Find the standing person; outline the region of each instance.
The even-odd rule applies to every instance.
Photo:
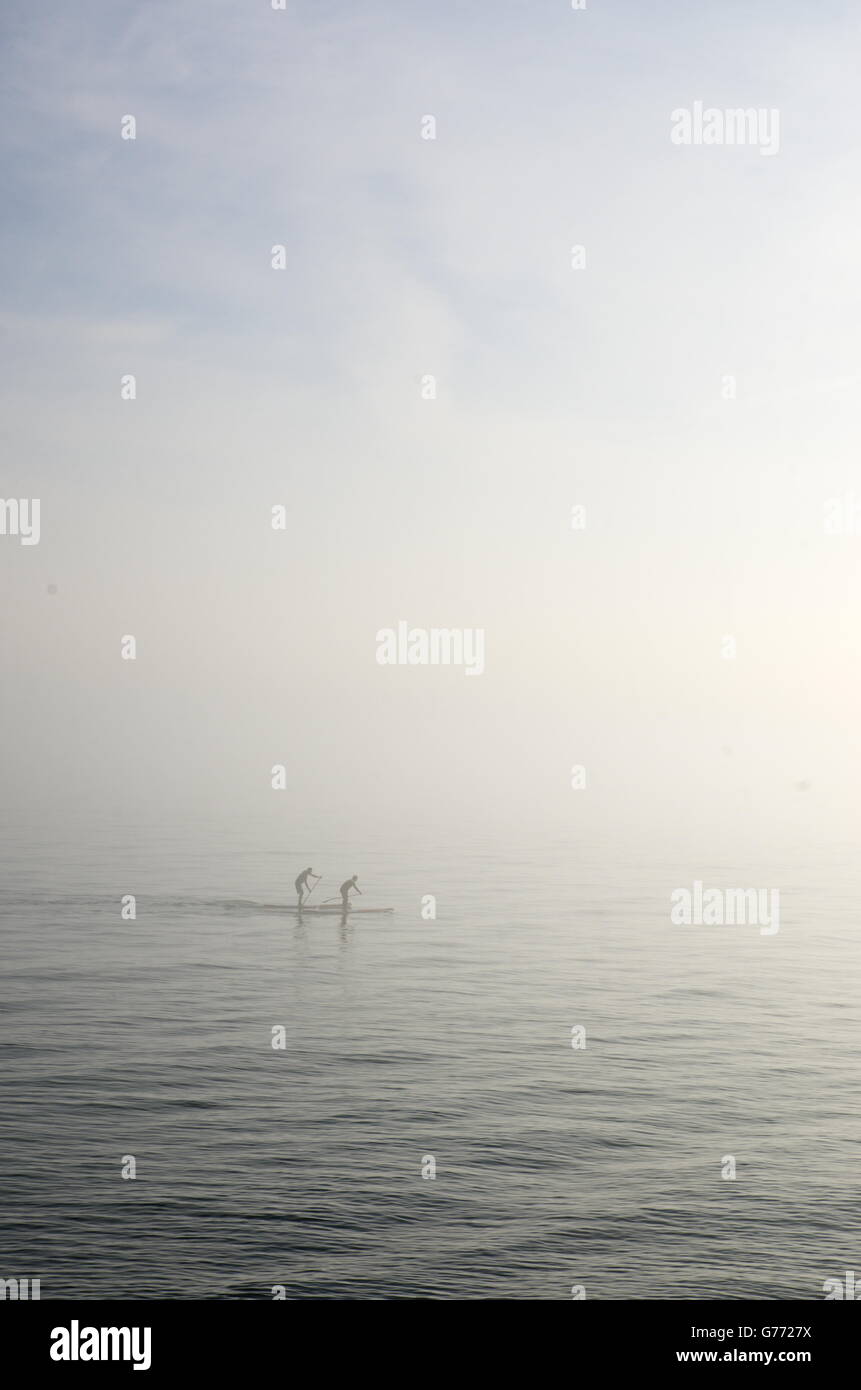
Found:
[[[346,880],[340,887],[340,892],[342,901],[342,905],[345,911],[349,908],[349,893],[351,889],[362,895],[357,886],[357,875],[353,875],[351,879]]]
[[[312,868],[306,868],[297,878],[294,885],[296,889],[298,897],[298,906],[301,907],[303,902],[303,894],[306,890],[309,894],[311,890],[308,881],[311,878],[315,878],[318,882],[322,876],[315,875]]]

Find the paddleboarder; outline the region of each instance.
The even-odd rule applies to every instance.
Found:
[[[313,885],[309,886],[309,879],[313,878],[319,881],[322,876],[315,875],[312,868],[306,868],[297,878],[294,885],[296,889],[298,897],[298,904],[301,908],[303,901],[303,893],[307,890],[308,895],[312,890]]]
[[[361,895],[361,891],[357,886],[357,875],[353,875],[351,878],[342,883],[340,890],[342,905],[345,911],[349,908],[349,892],[352,889]]]

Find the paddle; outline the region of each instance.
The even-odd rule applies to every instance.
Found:
[[[311,888],[308,892],[307,896],[305,900],[307,902],[310,897],[316,886],[317,882],[319,882],[322,876],[318,876],[315,881]]]

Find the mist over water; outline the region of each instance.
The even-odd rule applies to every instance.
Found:
[[[576,1283],[592,1298],[819,1298],[824,1280],[852,1266],[858,1124],[853,1083],[859,1016],[853,903],[860,888],[840,852],[745,862],[678,860],[663,852],[557,837],[448,834],[326,838],[322,830],[292,842],[278,815],[247,822],[90,823],[57,835],[47,856],[39,825],[3,825],[5,968],[9,998],[2,1079],[5,1259],[42,1277],[42,1298],[261,1298],[283,1284],[289,1297],[569,1298]],[[780,883],[783,921],[773,938],[748,925],[672,927],[668,894],[697,874],[710,884]],[[393,905],[392,916],[300,920],[262,905],[291,902],[294,868],[312,862],[328,892],[357,871],[365,905]],[[120,894],[138,891],[136,921],[119,922]],[[119,1179],[122,1156],[137,1156],[137,1180]],[[436,920],[421,919],[422,897],[436,896]],[[726,1154],[737,1158],[736,1181],[721,1178]],[[271,1049],[274,1025],[286,1028],[286,1049]],[[420,1176],[427,1155],[436,1159],[436,1179]],[[585,1027],[586,1047],[571,1048],[574,1027]]]

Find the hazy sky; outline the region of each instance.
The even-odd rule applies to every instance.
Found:
[[[843,834],[858,800],[861,536],[824,533],[825,501],[861,491],[859,452],[858,9],[849,3],[608,3],[382,3],[156,0],[44,6],[10,0],[3,14],[3,456],[0,496],[41,498],[41,543],[0,535],[4,804],[195,806],[243,812],[283,794],[295,813],[335,805],[350,814],[645,825],[794,823]],[[485,629],[486,671],[377,665],[375,633],[398,624]],[[780,148],[675,146],[670,112],[695,103],[780,111]],[[272,764],[287,765],[287,792],[268,789]],[[137,638],[137,661],[120,660],[120,638]],[[134,373],[138,398],[121,400],[120,378]],[[286,530],[271,530],[271,507],[287,506]],[[587,789],[570,788],[573,763],[586,766]],[[573,505],[586,507],[586,530],[571,530]],[[437,399],[421,398],[424,375],[436,377]],[[125,115],[136,117],[136,140],[120,138]],[[275,244],[286,246],[286,269],[271,269]],[[585,246],[586,267],[572,269],[572,245]]]

